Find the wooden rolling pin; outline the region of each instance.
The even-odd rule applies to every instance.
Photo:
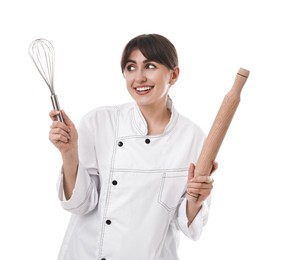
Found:
[[[217,114],[212,126],[206,139],[196,164],[195,167],[195,176],[206,176],[210,175],[212,168],[218,152],[231,122],[238,106],[240,102],[240,95],[243,87],[249,75],[249,71],[245,69],[240,68],[235,78],[234,84],[229,92],[225,96]],[[188,200],[194,200],[198,198],[200,194],[191,194],[186,196]]]

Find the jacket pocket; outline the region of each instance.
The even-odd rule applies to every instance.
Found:
[[[159,194],[158,198],[158,202],[168,211],[170,211],[175,210],[180,203],[181,203],[182,197],[186,191],[187,185],[188,171],[186,170],[187,171],[175,172],[167,172],[163,174],[161,182]]]

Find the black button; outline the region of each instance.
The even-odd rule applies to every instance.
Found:
[[[103,260],[107,260],[104,258],[100,259]]]
[[[123,142],[119,141],[118,144],[119,147],[122,147],[123,146]]]
[[[113,185],[117,185],[119,183],[115,180],[113,180],[112,183]]]
[[[148,144],[150,143],[150,139],[146,138],[148,139],[145,139],[145,143]]]
[[[106,220],[106,224],[109,225],[111,224],[111,220]]]

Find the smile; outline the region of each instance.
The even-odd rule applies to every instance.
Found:
[[[135,88],[136,92],[140,95],[143,95],[148,93],[152,90],[150,89],[153,89],[153,86],[147,86],[145,87],[139,87]]]

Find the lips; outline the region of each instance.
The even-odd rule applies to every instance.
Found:
[[[146,86],[142,87],[136,87],[135,90],[138,95],[144,95],[149,93],[153,88],[153,86]]]

